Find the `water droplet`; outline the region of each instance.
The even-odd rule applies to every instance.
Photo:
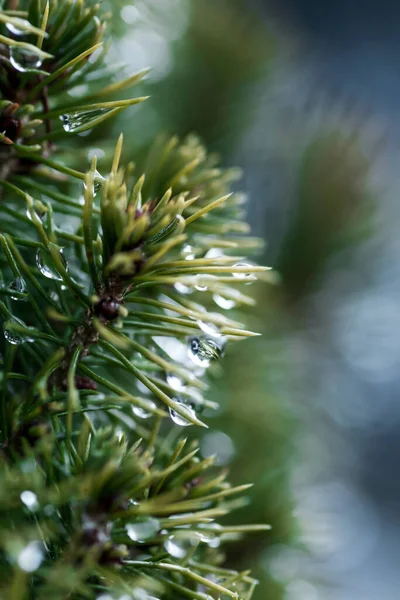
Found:
[[[204,399],[200,391],[195,388],[187,388],[184,390],[188,393],[188,397],[186,399],[187,404],[193,408],[196,414],[198,413],[202,413],[205,409]]]
[[[219,547],[221,544],[221,539],[217,536],[212,539],[209,539],[208,543],[207,541],[207,545],[211,548],[215,549]]]
[[[95,197],[100,188],[104,185],[105,179],[99,172],[96,168],[94,175],[94,195]],[[84,206],[85,201],[83,197],[82,198],[82,202],[81,202]],[[86,190],[86,184],[84,181],[84,187]]]
[[[188,244],[186,244],[183,248],[182,253],[183,257],[187,260],[193,260],[195,259],[195,255],[194,250],[192,246]]]
[[[191,425],[192,423],[188,420],[179,414],[169,406],[169,411],[171,419],[174,423],[180,426],[186,427]],[[185,413],[190,417],[196,417],[194,409],[190,406],[186,405],[179,399],[175,399],[176,402],[181,405]]]
[[[34,339],[27,334],[23,334],[15,329],[15,325],[23,327],[29,329],[25,323],[21,320],[16,317],[12,317],[5,321],[3,325],[3,330],[4,336],[7,341],[13,345],[17,345],[26,342],[34,342]]]
[[[149,595],[147,591],[142,588],[135,588],[133,591],[133,600],[160,600],[160,599],[153,596]]]
[[[132,405],[132,410],[133,414],[139,418],[144,419],[151,417],[152,413],[141,407],[136,405]],[[156,408],[156,404],[154,402],[150,401],[149,402],[149,403],[152,408]]]
[[[195,289],[198,291],[203,292],[208,290],[208,286],[206,281],[201,276],[197,276],[195,285]]]
[[[60,303],[60,298],[57,292],[56,291],[52,291],[50,294],[51,299],[55,302]]]
[[[208,250],[204,256],[204,258],[209,258],[207,259],[214,258],[219,258],[225,255],[222,250],[223,249],[218,248],[210,248],[212,249]]]
[[[98,117],[108,112],[111,109],[105,108],[96,109],[87,111],[77,111],[69,113],[64,114],[59,117],[62,122],[64,130],[69,133],[74,133],[77,129],[86,125],[90,125],[91,122]]]
[[[62,281],[62,276],[59,274],[54,265],[51,257],[49,253],[41,248],[38,248],[36,256],[36,264],[39,270],[46,278],[58,281]],[[62,247],[59,250],[60,257],[66,270],[68,267],[67,262],[64,255]]]
[[[178,282],[174,284],[174,287],[179,293],[184,294],[184,295],[193,293],[193,289],[190,287],[185,285],[180,282]]]
[[[26,459],[19,463],[19,468],[22,473],[31,473],[35,471],[36,469],[36,461],[32,459]]]
[[[105,180],[105,178],[103,177],[96,171],[94,183],[94,195],[98,194],[97,193],[101,188],[104,184]]]
[[[139,380],[136,381],[136,386],[138,390],[141,394],[148,395],[149,395],[152,393],[146,385]]]
[[[204,370],[198,366],[194,367],[193,363],[188,356],[187,343],[171,337],[161,336],[154,336],[152,339],[163,351],[177,363],[188,368],[193,379],[197,376],[200,376],[204,374]]]
[[[207,275],[197,275],[195,278],[195,289],[198,291],[203,292],[208,290],[210,286],[213,282],[213,280],[217,280],[217,277],[213,275],[209,274]]]
[[[7,22],[6,25],[7,29],[14,35],[16,36],[20,36],[27,35],[27,31],[26,30],[21,28],[16,25],[17,21],[23,25],[29,26],[31,24],[25,19],[14,18],[15,23],[11,23]]]
[[[136,542],[144,542],[156,535],[160,528],[160,524],[158,520],[153,518],[145,518],[141,519],[138,519],[135,523],[127,524],[126,529],[127,534],[130,539]]]
[[[166,381],[169,386],[174,390],[178,392],[184,390],[185,386],[184,382],[180,379],[180,377],[175,374],[171,373],[167,373],[166,377]]]
[[[221,308],[225,310],[229,310],[235,307],[236,303],[235,301],[229,298],[226,298],[218,294],[214,294],[213,297],[214,302]]]
[[[178,339],[172,337],[160,336],[153,336],[153,341],[171,358],[175,361],[182,364],[185,360],[187,356],[186,349],[186,345]]]
[[[36,205],[34,208],[36,216],[42,221],[45,215],[45,212],[39,211],[37,210]],[[26,216],[31,222],[32,220],[32,216],[29,207],[26,210]]]
[[[74,87],[70,89],[69,89],[68,93],[71,97],[76,98],[75,97],[80,99],[88,95],[89,95],[89,86],[86,84],[82,84],[78,85],[74,85]],[[89,159],[91,161],[93,157],[92,155]]]
[[[239,272],[241,273],[233,273],[233,277],[245,281],[245,280],[249,280],[247,284],[248,284],[252,283],[255,279],[255,275],[249,272],[248,273],[244,272]],[[237,263],[233,266],[236,267],[247,267],[247,268],[251,267],[251,265],[247,263]]]
[[[220,530],[220,525],[213,523],[205,525],[200,524],[198,528],[202,530],[198,532],[198,534],[202,542],[207,544],[210,548],[216,548],[220,546],[221,540],[219,536]]]
[[[168,553],[175,558],[181,559],[185,557],[190,550],[201,540],[200,536],[196,532],[192,532],[185,534],[175,534],[171,535],[165,540],[164,545],[165,548]]]
[[[140,20],[142,16],[140,11],[137,7],[132,5],[128,5],[123,7],[120,12],[121,17],[127,24],[131,25],[135,24],[139,20]]]
[[[17,292],[21,294],[25,294],[27,290],[25,280],[21,277],[17,277],[9,286],[9,290]],[[27,296],[23,297],[11,295],[11,299],[18,301],[27,301]]]
[[[205,368],[209,367],[212,361],[216,361],[223,355],[224,349],[224,339],[222,338],[217,340],[210,337],[192,337],[189,341],[188,355],[195,364]]]
[[[213,573],[208,573],[210,574],[205,575],[205,578],[211,582],[219,584],[223,584],[223,580],[219,577]],[[212,600],[212,597],[204,593],[210,588],[202,584],[201,583],[198,587],[198,591],[205,594],[204,600]],[[224,599],[225,600],[226,596]],[[221,600],[223,599],[218,599]]]
[[[19,553],[17,561],[20,568],[26,572],[33,572],[37,570],[41,564],[43,560],[43,548],[42,544],[38,541],[32,541]]]
[[[215,324],[206,322],[198,319],[197,323],[198,327],[205,333],[210,336],[215,338],[219,338],[223,336],[222,335],[219,330],[217,326]]]
[[[13,67],[20,72],[25,72],[31,69],[38,69],[42,64],[42,59],[38,55],[27,49],[15,46],[10,46],[10,61]]]
[[[98,158],[96,159],[101,159],[105,157],[105,153],[103,149],[99,148],[91,148],[88,152],[88,158],[91,162],[95,155]]]
[[[203,457],[206,458],[210,456],[216,455],[216,464],[219,466],[225,466],[229,464],[235,454],[235,447],[231,438],[223,432],[218,431],[214,431],[205,434],[201,441],[201,452]]]
[[[23,503],[24,503],[26,507],[33,511],[37,509],[39,505],[36,494],[33,492],[29,490],[25,490],[20,494],[20,498]]]

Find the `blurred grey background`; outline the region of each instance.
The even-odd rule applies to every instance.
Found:
[[[307,447],[299,476],[300,504],[298,509],[307,522],[305,535],[312,537],[312,529],[322,528],[309,542],[316,547],[310,571],[331,582],[332,586],[315,591],[297,564],[297,574],[302,581],[293,584],[293,598],[331,598],[337,600],[371,599],[394,600],[399,599],[400,515],[400,489],[396,466],[400,458],[399,415],[399,379],[400,291],[398,172],[399,166],[400,47],[400,3],[391,0],[350,2],[346,1],[282,0],[274,6],[281,27],[293,33],[300,47],[296,56],[292,83],[285,79],[284,102],[288,111],[305,108],[312,122],[319,99],[328,113],[339,111],[351,123],[361,123],[361,135],[366,134],[365,147],[370,151],[371,138],[379,142],[370,173],[370,189],[376,203],[375,225],[370,238],[354,250],[352,265],[335,263],[318,292],[306,299],[306,327],[293,340],[299,378],[293,393],[308,406],[311,398],[315,413],[302,415],[307,421],[300,446]],[[271,3],[258,2],[267,20],[271,17]],[[270,238],[274,239],[273,211],[268,209],[270,218]],[[273,186],[281,187],[271,168]],[[266,184],[256,176],[258,191]]]

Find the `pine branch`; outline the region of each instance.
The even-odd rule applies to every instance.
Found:
[[[145,96],[117,100],[112,97],[142,81],[147,69],[112,84],[104,64],[103,23],[99,5],[81,0],[22,0],[0,10],[0,123],[1,191],[0,318],[3,328],[0,409],[0,532],[1,596],[17,600],[28,597],[78,600],[109,592],[115,597],[140,600],[190,598],[208,600],[222,595],[249,600],[257,582],[247,572],[241,573],[222,568],[220,546],[245,533],[264,531],[268,526],[231,526],[215,521],[241,505],[233,496],[247,492],[249,485],[232,488],[212,458],[198,459],[197,442],[184,440],[175,430],[189,425],[208,426],[200,413],[216,405],[204,397],[213,370],[224,354],[225,345],[256,334],[214,309],[253,306],[253,298],[239,289],[260,278],[273,282],[276,274],[247,260],[260,242],[246,236],[249,228],[243,221],[243,196],[230,188],[240,175],[236,169],[223,170],[195,137],[156,140],[140,168],[124,162],[122,134],[118,139],[107,176],[98,173],[96,156],[87,167],[74,160],[77,134],[102,125],[109,119],[145,100]],[[67,94],[83,82],[90,84],[77,102]]]

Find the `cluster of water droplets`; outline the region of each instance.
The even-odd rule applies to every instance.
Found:
[[[177,291],[184,295],[191,294],[196,290],[202,292],[208,291],[214,281],[216,282],[218,278],[210,273],[203,275],[196,275],[195,280],[194,287],[188,286],[181,281],[176,282],[174,286]],[[212,297],[215,303],[224,310],[230,310],[236,306],[235,296],[241,295],[235,290],[230,288],[229,293],[229,297],[225,297],[222,293],[215,292]],[[236,267],[249,268],[249,272],[245,272],[233,273],[233,277],[238,280],[242,280],[247,285],[253,283],[256,279],[255,275],[250,272],[251,263],[239,262],[233,266]],[[196,248],[187,243],[183,248],[182,253],[182,257],[187,261],[196,259]],[[213,259],[225,257],[223,251],[219,248],[212,248],[204,254],[204,258]]]
[[[204,335],[197,336],[189,338],[188,353],[189,357],[195,365],[206,369],[215,361],[219,360],[223,356],[226,340],[215,325],[206,321],[199,320],[197,323]],[[230,310],[236,305],[236,301],[232,297],[227,298],[217,293],[213,293],[213,299],[216,304],[225,310]],[[204,276],[198,275],[196,279],[195,289],[199,291],[207,291],[214,276],[210,275]],[[216,259],[224,256],[223,250],[216,248],[212,248],[205,253],[204,258],[209,259]],[[249,272],[232,273],[235,278],[251,283],[256,278]],[[186,260],[193,260],[195,257],[195,251],[193,247],[189,245],[185,245],[182,252]],[[186,287],[182,283],[176,283],[175,288],[182,293],[189,293],[181,287]],[[241,267],[250,268],[251,265],[244,263],[236,263],[234,267]],[[235,292],[230,292],[230,296],[235,295]]]
[[[196,276],[196,282],[194,288],[187,285],[181,282],[177,282],[173,285],[177,291],[182,294],[185,295],[193,293],[195,289],[198,291],[207,291],[208,287],[208,281],[210,278],[210,276]],[[182,258],[188,261],[194,260],[196,257],[196,248],[189,244],[185,244],[182,250],[181,254]]]
[[[200,321],[197,323],[204,334],[189,339],[185,352],[185,357],[183,361],[184,366],[190,370],[190,363],[199,369],[196,374],[203,374],[205,369],[209,367],[213,361],[217,360],[224,354],[225,338],[218,330],[219,329],[210,324]],[[180,426],[190,426],[192,418],[196,417],[196,409],[203,405],[202,398],[196,398],[197,391],[190,389],[176,373],[167,373],[166,378],[168,385],[177,393],[173,400],[182,408],[183,414],[178,413],[173,407],[169,408],[170,417],[174,423]],[[188,392],[188,399],[184,392]]]
[[[154,336],[153,340],[174,362],[185,369],[189,377],[184,379],[176,372],[166,373],[166,382],[173,391],[173,399],[176,405],[169,407],[170,418],[176,424],[182,427],[191,425],[197,411],[204,407],[204,401],[197,389],[190,386],[190,376],[194,379],[203,375],[206,369],[214,362],[218,361],[224,354],[226,339],[217,326],[205,320],[198,320],[197,325],[200,330],[199,335],[190,337],[186,343],[174,338]],[[181,410],[178,412],[175,407],[177,404]]]
[[[225,350],[226,338],[215,324],[208,321],[205,313],[205,319],[196,321],[201,333],[188,339],[186,350],[186,356],[192,365],[187,364],[187,360],[181,356],[181,341],[175,340],[160,344],[162,349],[168,353],[174,360],[192,372],[194,376],[201,376],[206,369],[223,357]],[[178,394],[174,399],[180,406],[182,415],[172,407],[169,408],[170,417],[178,426],[187,426],[191,424],[191,419],[196,416],[196,405],[189,401],[181,394],[188,389],[179,377],[175,373],[167,375],[167,384]],[[230,289],[227,298],[221,293],[213,292],[213,301],[224,310],[229,310],[235,307],[236,303],[235,297],[240,296],[239,292]],[[256,279],[252,273],[250,264],[238,262],[233,266],[242,268],[243,272],[233,273],[233,277],[247,283],[251,283]],[[218,278],[212,275],[196,275],[194,288],[198,291],[207,291]],[[188,261],[196,260],[196,247],[186,243],[182,251],[182,257]],[[220,248],[212,248],[205,253],[204,258],[209,259],[223,258],[224,254]],[[176,283],[174,287],[179,293],[186,294],[190,293],[194,290],[181,281]]]

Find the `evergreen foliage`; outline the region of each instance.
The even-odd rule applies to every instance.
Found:
[[[223,544],[244,534],[268,529],[267,525],[231,526],[223,518],[245,501],[242,496],[249,486],[230,487],[226,471],[215,467],[213,458],[199,459],[195,439],[182,437],[182,428],[191,425],[206,427],[207,411],[216,407],[207,397],[208,377],[231,342],[255,335],[238,323],[213,310],[211,299],[251,306],[252,300],[243,287],[260,276],[269,279],[268,270],[248,262],[247,256],[259,247],[243,220],[243,195],[231,190],[240,173],[235,169],[221,169],[195,137],[157,139],[146,156],[135,157],[138,166],[123,157],[123,137],[117,139],[107,175],[98,173],[95,155],[86,167],[81,150],[86,138],[76,137],[95,127],[104,131],[104,149],[109,147],[107,120],[120,113],[147,98],[113,99],[141,81],[145,70],[114,84],[102,42],[106,18],[99,5],[83,0],[12,0],[0,3],[0,156],[0,276],[0,317],[3,327],[0,409],[0,598],[10,600],[41,599],[163,600],[229,598],[249,600],[257,582],[248,574],[223,567]],[[67,93],[83,89],[78,97]]]

